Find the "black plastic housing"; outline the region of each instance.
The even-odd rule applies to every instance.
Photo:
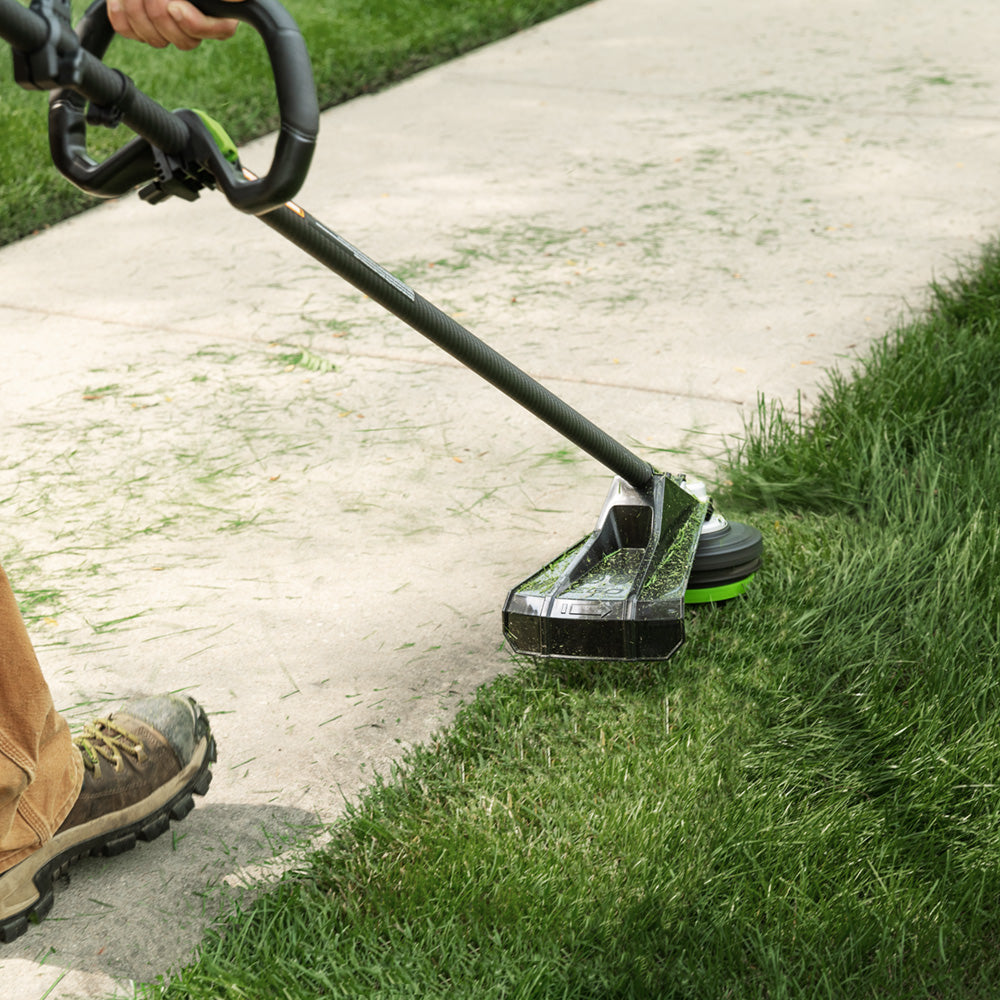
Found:
[[[641,492],[619,477],[613,481],[593,535],[571,548],[509,593],[502,611],[505,638],[516,653],[549,658],[604,660],[661,660],[669,658],[684,641],[684,594],[708,505],[690,495],[671,476],[656,473],[650,488]]]

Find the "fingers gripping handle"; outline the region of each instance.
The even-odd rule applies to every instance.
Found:
[[[275,0],[244,0],[238,4],[214,0],[191,0],[207,16],[235,18],[248,23],[263,38],[274,77],[280,121],[279,131],[270,168],[263,177],[247,176],[224,157],[209,132],[194,114],[169,112],[136,89],[128,78],[100,62],[114,36],[104,0],[97,0],[77,27],[84,55],[79,79],[53,94],[49,122],[50,144],[55,165],[68,179],[89,192],[103,196],[115,196],[154,176],[155,166],[149,145],[206,169],[233,205],[246,213],[261,215],[278,207],[295,195],[308,173],[318,128],[318,107],[309,59],[304,40],[290,14]],[[145,139],[126,146],[100,164],[86,156],[85,98],[131,127]]]

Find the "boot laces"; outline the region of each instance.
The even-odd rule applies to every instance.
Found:
[[[86,723],[82,734],[73,741],[81,752],[85,768],[100,775],[100,757],[111,763],[115,771],[121,771],[124,765],[124,755],[133,758],[137,763],[146,760],[146,753],[143,742],[107,717]]]

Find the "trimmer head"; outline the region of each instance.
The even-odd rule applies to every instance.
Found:
[[[685,595],[685,603],[689,605],[723,602],[743,594],[760,566],[764,540],[758,530],[743,523],[727,521],[718,511],[711,509],[703,525]],[[684,487],[697,497],[708,502],[704,483],[689,480]]]
[[[615,477],[593,534],[554,560],[509,593],[503,612],[504,635],[515,652],[542,657],[606,660],[651,660],[668,658],[684,641],[683,611],[685,590],[709,504],[693,496],[668,475],[656,474],[648,491],[640,491],[619,477]]]
[[[502,612],[506,640],[517,654],[561,659],[620,660],[666,660],[684,643],[684,604],[718,602],[741,594],[761,562],[762,537],[754,527],[728,522],[714,511],[702,483],[685,483],[668,475],[656,474],[649,491],[640,491],[619,477],[613,481],[593,535],[574,546],[510,592]]]

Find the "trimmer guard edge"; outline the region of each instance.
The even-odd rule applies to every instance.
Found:
[[[674,477],[657,473],[648,490],[640,491],[618,476],[612,483],[593,534],[562,554],[510,592],[503,608],[503,627],[506,640],[517,654],[552,658],[606,660],[665,660],[684,643],[684,596],[708,506],[685,491]]]

